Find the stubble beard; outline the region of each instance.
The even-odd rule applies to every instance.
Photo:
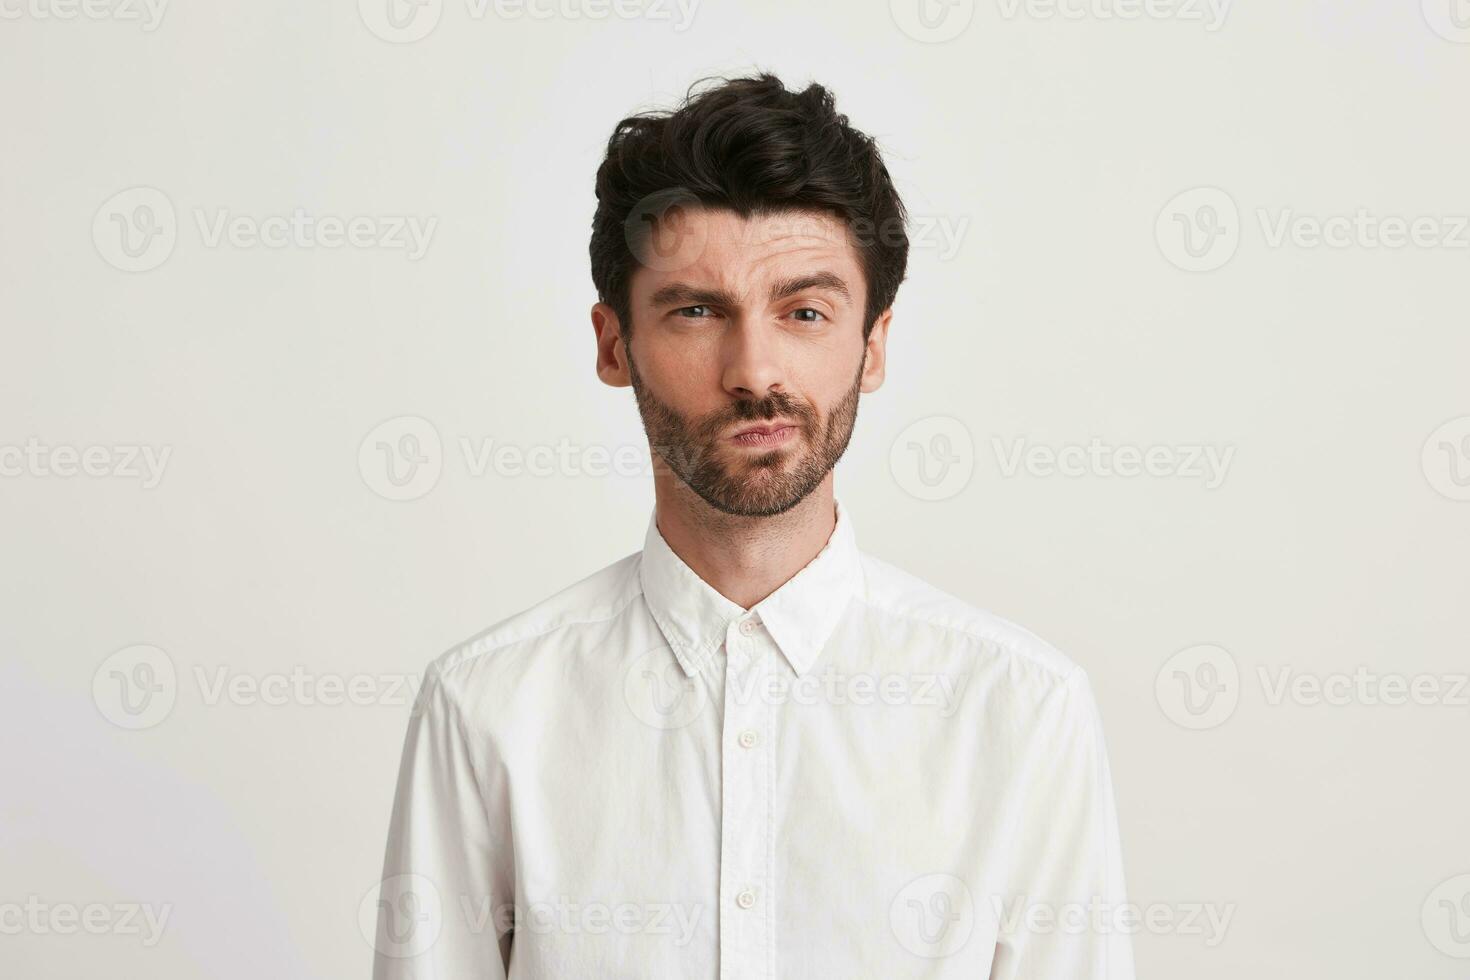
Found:
[[[862,366],[849,389],[822,421],[814,407],[782,392],[774,392],[762,399],[741,399],[694,422],[649,392],[636,369],[630,350],[626,346],[635,398],[653,454],[705,502],[724,514],[753,517],[775,516],[793,508],[815,490],[844,454],[854,430],[862,378]],[[762,454],[742,454],[732,466],[724,459],[734,455],[721,441],[736,423],[769,421],[778,417],[792,421],[801,431],[794,444]]]

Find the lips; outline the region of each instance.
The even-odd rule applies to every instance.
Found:
[[[798,436],[799,428],[794,422],[773,421],[752,425],[746,425],[729,437],[729,442],[737,446],[762,449],[774,449],[788,445]]]
[[[759,435],[770,435],[784,428],[793,427],[796,423],[788,422],[773,422],[764,424],[748,426],[738,430],[732,435],[736,436]]]

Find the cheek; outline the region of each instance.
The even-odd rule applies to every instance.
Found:
[[[858,382],[859,363],[849,363],[850,358],[845,355],[839,356],[835,354],[812,370],[803,380],[803,390],[816,409],[825,417],[841,404]]]
[[[639,356],[637,362],[640,375],[645,382],[660,399],[687,413],[698,414],[715,407],[721,391],[718,367],[710,358],[685,350],[668,347]]]

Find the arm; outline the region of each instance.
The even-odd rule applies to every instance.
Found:
[[[1088,680],[1081,669],[1074,669],[1040,706],[1024,769],[1026,799],[1017,831],[1018,849],[1007,895],[993,896],[992,909],[1001,919],[992,980],[1134,980],[1129,916],[1125,912],[1125,885],[1114,796],[1100,718]]]
[[[489,741],[472,734],[448,683],[435,663],[426,670],[408,726],[393,807],[377,911],[373,980],[457,980],[468,977],[504,980],[508,969],[511,941],[508,905],[513,899],[512,857],[503,802],[507,798],[501,767],[488,765]]]

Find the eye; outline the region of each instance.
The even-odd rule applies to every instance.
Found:
[[[675,310],[675,314],[681,317],[694,319],[697,318],[704,318],[704,314],[695,313],[691,315],[690,311],[709,311],[710,307],[707,305],[699,305],[686,307]]]
[[[792,311],[793,315],[797,315],[800,322],[811,323],[816,323],[826,319],[825,315],[815,309],[809,308],[802,308]],[[802,314],[811,314],[811,317],[800,316]]]

